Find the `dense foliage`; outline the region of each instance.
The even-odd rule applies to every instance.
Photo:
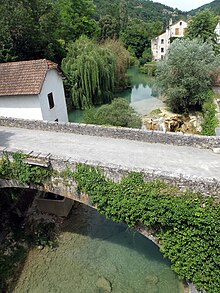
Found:
[[[0,178],[7,179],[15,179],[19,181],[20,183],[25,184],[31,184],[29,183],[37,184],[41,184],[51,176],[52,172],[50,169],[31,165],[25,162],[25,156],[19,153],[14,153],[13,156],[13,160],[10,160],[8,156],[6,155],[1,158],[0,163]]]
[[[159,3],[154,3],[153,1],[137,0],[127,0],[127,8],[128,18],[131,19],[135,18],[140,19],[146,22],[155,22],[163,20],[165,27],[166,27],[168,23],[171,16],[175,21],[182,18],[186,19],[186,13],[181,11]],[[95,14],[97,19],[102,15],[111,15],[115,18],[119,20],[120,8],[123,4],[124,0],[114,0],[110,1],[106,0],[94,0],[96,7],[96,12]]]
[[[116,89],[124,88],[127,87],[128,83],[127,76],[127,70],[130,65],[131,58],[129,53],[128,50],[127,51],[120,40],[107,39],[102,46],[104,48],[108,49],[113,53],[115,57],[116,67],[116,74],[115,83]]]
[[[162,24],[159,22],[151,23],[147,23],[139,19],[133,19],[128,22],[128,23],[126,27],[122,33],[121,34],[121,38],[126,47],[138,58],[144,57],[143,56],[144,52],[150,48],[151,44],[151,39],[155,37],[161,33],[162,29]]]
[[[189,13],[193,15],[199,11],[206,9],[208,9],[212,11],[217,15],[219,15],[220,13],[220,1],[218,0],[213,0],[215,1],[211,1],[211,2],[201,6],[202,7],[198,7],[198,8],[191,11],[189,11],[191,12]]]
[[[187,32],[187,36],[191,39],[198,38],[205,42],[209,40],[217,51],[217,37],[215,32],[214,31],[216,26],[218,22],[218,20],[214,13],[207,9],[200,11],[194,16],[190,19]]]
[[[14,60],[25,60],[43,58],[51,59],[60,63],[61,59],[65,56],[65,43],[70,40],[75,41],[81,34],[85,34],[92,36],[96,34],[98,26],[92,18],[95,6],[91,0],[59,0],[55,1],[45,0],[22,0],[16,1],[0,0],[0,62],[4,62]]]
[[[138,173],[131,173],[122,179],[120,183],[115,183],[105,177],[99,169],[86,165],[78,165],[77,170],[73,175],[80,191],[88,194],[91,198],[93,205],[97,206],[99,212],[107,217],[119,222],[124,222],[133,227],[140,222],[154,230],[161,243],[161,249],[167,257],[171,260],[173,270],[183,279],[189,280],[196,284],[197,288],[202,289],[209,293],[219,293],[220,289],[220,255],[219,251],[220,235],[220,227],[219,223],[220,215],[220,205],[215,203],[212,197],[206,197],[202,195],[189,192],[180,192],[177,188],[159,181],[144,181],[142,174]]]
[[[209,97],[208,100],[204,103],[203,108],[203,113],[204,119],[202,125],[202,134],[205,135],[211,136],[215,135],[215,130],[218,125],[219,122],[217,117],[216,116],[217,111],[216,109],[217,107],[215,103],[214,102],[215,95],[214,94],[211,90],[208,96]]]
[[[84,116],[84,122],[90,124],[106,125],[117,126],[132,128],[141,128],[142,123],[141,119],[136,113],[134,110],[125,99],[120,99],[118,98],[113,100],[111,104],[107,105],[104,105],[99,108],[92,108],[85,111]]]
[[[91,107],[93,105],[97,105],[110,102],[113,96],[115,86],[116,70],[116,59],[114,53],[107,48],[102,47],[87,38],[83,36],[75,42],[69,44],[67,56],[62,63],[62,68],[68,78],[70,88],[71,86],[71,91],[74,107],[83,109]]]
[[[203,104],[207,98],[207,92],[211,87],[211,71],[217,69],[219,62],[219,57],[215,56],[212,45],[209,43],[205,43],[198,39],[188,40],[190,39],[178,39],[172,43],[167,55],[166,59],[158,64],[157,73],[158,86],[162,89],[167,98],[166,102],[172,111],[180,113],[188,112],[194,110],[201,110]]]

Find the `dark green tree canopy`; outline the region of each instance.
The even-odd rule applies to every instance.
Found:
[[[102,17],[101,18],[99,21],[99,25],[100,29],[99,36],[100,41],[102,41],[108,39],[108,38],[113,39],[117,39],[119,35],[119,25],[117,20],[111,16],[110,15],[106,15]]]
[[[216,26],[218,22],[217,18],[214,14],[214,13],[207,9],[200,11],[194,16],[193,16],[189,22],[188,30],[187,32],[187,36],[191,39],[195,38],[199,38],[203,40],[205,42],[209,40],[213,41],[211,42],[216,42],[216,35],[214,31]]]
[[[97,24],[93,17],[95,11],[95,7],[92,0],[57,0],[57,5],[59,9],[60,13],[60,19],[61,25],[58,30],[59,38],[63,39],[67,42],[70,41],[74,41],[82,35],[94,36],[98,28]]]
[[[130,51],[134,53],[134,54],[137,58],[141,58],[144,51],[150,48],[151,40],[151,39],[155,37],[160,33],[162,28],[162,24],[159,22],[151,23],[147,23],[141,20],[137,19],[133,19],[129,21],[127,26],[125,30],[121,34],[121,38],[126,47],[130,49]]]
[[[199,39],[177,39],[172,43],[166,59],[158,64],[157,73],[158,86],[162,89],[167,98],[167,103],[174,112],[182,113],[191,111],[192,110],[201,110],[203,104],[207,97],[207,92],[211,86],[211,71],[214,71],[219,65],[219,57],[215,56],[212,45],[209,43],[204,43]]]
[[[1,61],[6,61],[16,59],[20,60],[46,57],[47,58],[55,59],[58,52],[59,45],[56,39],[56,30],[59,25],[59,17],[57,17],[58,12],[54,4],[48,0],[22,0],[16,1],[2,0],[0,3],[0,41],[1,39],[0,48]]]

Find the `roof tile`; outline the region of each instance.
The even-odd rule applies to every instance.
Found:
[[[58,65],[57,64],[45,59],[39,59],[41,60],[22,61],[18,62],[0,63],[0,96],[25,95],[30,95],[39,94],[41,90],[42,85],[46,75],[47,71],[51,69],[56,69],[59,71]]]

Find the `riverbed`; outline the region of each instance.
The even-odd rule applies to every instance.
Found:
[[[30,251],[22,272],[13,293],[104,293],[108,292],[119,293],[183,293],[183,285],[179,282],[175,273],[171,270],[169,261],[164,259],[157,246],[152,242],[137,232],[128,228],[125,224],[121,224],[115,223],[103,217],[95,210],[80,204],[76,204],[68,218],[64,221],[59,238],[59,246],[54,249],[45,248],[41,250],[34,249]]]

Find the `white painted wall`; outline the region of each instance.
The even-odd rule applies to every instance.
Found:
[[[43,119],[41,110],[39,100],[37,95],[27,95],[25,96],[1,96],[0,99],[0,116],[7,117],[17,118],[42,120]]]
[[[219,21],[215,29],[215,32],[217,36],[217,42],[220,43],[220,21]]]
[[[63,81],[61,76],[58,73],[56,69],[52,69],[47,72],[45,80],[40,94],[39,93],[39,98],[40,104],[42,111],[43,120],[54,121],[58,119],[59,123],[60,121],[64,122],[68,122],[68,117],[66,103],[63,85]],[[48,94],[52,92],[53,94],[54,104],[55,104],[54,108],[50,109],[48,99]]]
[[[187,23],[184,21],[180,20],[180,21],[174,24],[175,25],[170,25],[169,28],[167,28],[166,32],[157,37],[151,41],[151,48],[153,56],[153,60],[158,61],[163,59],[167,52],[170,46],[170,38],[179,38],[183,37],[186,31],[187,27]]]

